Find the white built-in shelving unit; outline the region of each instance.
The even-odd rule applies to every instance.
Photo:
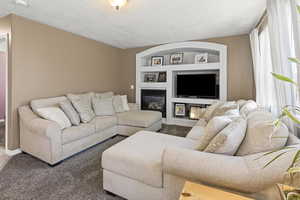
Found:
[[[183,42],[181,43],[177,43],[167,44],[151,48],[136,55],[136,102],[141,105],[141,89],[153,89],[166,90],[167,99],[167,103],[166,107],[167,115],[163,122],[169,124],[173,124],[189,126],[193,126],[196,122],[195,120],[190,120],[186,118],[177,118],[174,114],[174,107],[175,103],[198,104],[211,104],[217,100],[227,101],[227,47],[221,44],[202,42]],[[177,98],[175,92],[175,76],[179,73],[205,73],[207,72],[214,72],[218,74],[219,84],[219,99]],[[167,76],[166,82],[144,82],[144,75],[150,72],[166,72]],[[173,65],[169,63],[170,55],[176,53],[184,53],[183,64]],[[203,64],[195,64],[195,55],[200,53],[208,53],[208,62]],[[151,58],[154,56],[164,56],[164,66],[151,66]]]

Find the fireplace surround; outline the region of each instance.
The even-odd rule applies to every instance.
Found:
[[[161,112],[163,117],[165,118],[166,116],[166,90],[156,90],[145,89],[141,90],[141,109],[144,110],[150,110],[157,111]]]

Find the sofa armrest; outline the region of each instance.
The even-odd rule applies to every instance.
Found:
[[[295,154],[296,150],[286,154],[266,168],[263,167],[277,155],[281,153],[281,151],[275,153],[264,157],[262,157],[263,153],[242,157],[238,156],[229,156],[225,155],[208,153],[199,151],[179,148],[168,148],[164,150],[163,159],[163,172],[169,174],[174,175],[191,181],[200,182],[215,186],[222,187],[248,193],[254,193],[262,190],[282,181],[285,173]]]
[[[141,110],[140,109],[140,105],[135,103],[128,103],[130,110],[131,111]]]
[[[39,136],[44,136],[50,138],[54,137],[57,135],[61,136],[61,130],[60,126],[56,122],[48,120],[43,119],[38,116],[34,113],[32,111],[29,106],[24,106],[19,108],[20,122],[23,126],[26,126],[23,128],[27,128],[30,131],[34,133],[41,135]]]
[[[22,150],[52,165],[58,163],[62,158],[62,134],[60,126],[55,122],[48,120],[43,119],[39,117],[33,113],[29,106],[24,106],[19,108],[20,122],[20,145]]]

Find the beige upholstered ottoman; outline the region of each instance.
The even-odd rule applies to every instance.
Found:
[[[165,200],[164,196],[166,183],[166,179],[163,177],[162,162],[162,158],[165,147],[173,147],[190,149],[194,149],[197,145],[197,141],[185,138],[147,131],[141,131],[106,150],[102,155],[103,181],[103,186],[105,190],[123,197],[130,200],[135,199],[152,200]]]

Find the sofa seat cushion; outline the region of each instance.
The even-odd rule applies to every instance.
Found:
[[[66,129],[62,131],[62,143],[65,144],[75,141],[93,134],[96,133],[96,127],[94,124],[90,123],[82,123],[78,126],[73,126]]]
[[[114,116],[97,116],[99,117],[95,117],[90,123],[95,125],[96,131],[97,132],[104,130],[108,128],[110,128],[117,125],[117,118]]]
[[[127,112],[119,113],[117,114],[118,122],[119,125],[123,125],[130,126],[146,128],[150,126],[156,122],[161,120],[162,119],[162,115],[160,112],[152,111],[129,111]]]
[[[152,132],[144,131],[140,131],[134,135],[111,147],[105,151],[102,155],[102,166],[104,169],[112,172],[141,182],[151,186],[161,188],[163,184],[162,159],[163,152],[166,147],[175,147],[191,149],[195,149],[197,143],[196,141],[185,138],[173,136]]]

